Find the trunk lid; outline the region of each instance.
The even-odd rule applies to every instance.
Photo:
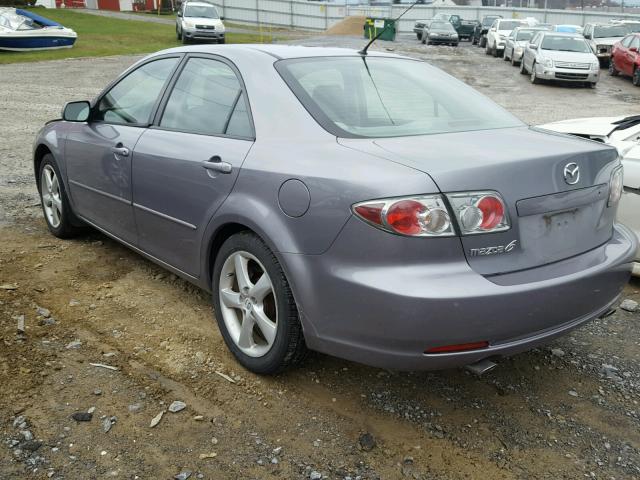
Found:
[[[499,192],[505,202],[511,222],[510,231],[462,236],[461,243],[470,266],[480,274],[491,275],[533,268],[577,255],[605,243],[611,237],[616,208],[607,208],[608,184],[612,171],[617,164],[617,152],[613,148],[588,140],[523,127],[517,128],[382,139],[338,139],[342,145],[380,156],[427,173],[444,193],[491,190]],[[574,162],[580,170],[579,180],[573,184],[566,183],[564,171],[566,166]],[[514,246],[502,254],[490,247],[505,247],[515,241]],[[410,194],[431,192],[406,192]]]

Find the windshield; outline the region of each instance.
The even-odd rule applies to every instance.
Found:
[[[563,51],[585,53],[592,53],[591,49],[584,39],[577,37],[573,37],[549,35],[545,35],[542,42],[541,47],[544,50]]]
[[[332,134],[341,137],[393,137],[515,127],[524,125],[520,121],[491,101],[465,84],[426,63],[408,59],[353,56],[291,59],[277,62],[275,66],[294,93],[319,124]]]
[[[517,32],[516,41],[525,41],[530,40],[535,32],[536,31],[526,30],[522,30],[524,31],[519,31]]]
[[[517,27],[522,25],[522,23],[521,22],[513,21],[500,21],[498,25],[497,24],[497,29],[502,31],[503,30],[512,30]]]
[[[482,25],[485,26],[491,26],[496,19],[500,17],[485,17],[482,22]]]
[[[208,18],[215,19],[219,18],[218,13],[214,6],[191,5],[187,5],[184,15],[185,17]]]
[[[594,28],[594,38],[619,37],[625,36],[628,32],[628,27],[621,25],[613,25],[611,26],[598,26]]]
[[[452,31],[456,32],[455,31],[454,27],[450,23],[440,22],[432,22],[430,26],[430,30]]]

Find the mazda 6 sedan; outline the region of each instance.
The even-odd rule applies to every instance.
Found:
[[[386,53],[288,46],[234,45],[184,47],[158,52],[134,64],[93,100],[66,104],[62,119],[49,122],[36,136],[34,166],[48,230],[64,239],[90,225],[212,294],[216,320],[226,344],[243,366],[257,373],[275,373],[302,360],[307,348],[375,366],[404,370],[437,369],[473,364],[530,349],[590,320],[608,314],[629,277],[638,239],[614,220],[623,185],[621,164],[615,147],[529,127],[479,93],[427,63]]]

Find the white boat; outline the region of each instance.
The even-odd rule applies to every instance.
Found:
[[[56,49],[72,47],[77,38],[76,32],[57,23],[26,10],[11,8],[0,8],[0,50],[22,51]]]

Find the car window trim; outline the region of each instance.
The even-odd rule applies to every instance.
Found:
[[[166,90],[176,73],[177,69],[182,61],[183,53],[168,54],[152,57],[134,65],[107,85],[96,98],[91,106],[90,115],[88,121],[89,124],[101,124],[119,126],[126,126],[142,128],[147,128],[152,124],[157,112],[161,100],[164,96]],[[130,75],[139,69],[152,62],[172,58],[177,58],[178,60],[165,81],[157,98],[153,106],[147,122],[141,123],[118,123],[102,120],[96,120],[94,116],[102,100],[113,88]]]
[[[219,55],[194,52],[196,53],[187,53],[181,61],[165,89],[155,112],[152,123],[147,127],[151,129],[168,131],[213,137],[255,141],[256,139],[256,132],[247,91],[245,83],[239,70],[234,63],[227,58]],[[206,133],[202,133],[161,126],[160,123],[171,94],[178,80],[188,61],[193,58],[198,58],[219,61],[231,68],[239,82],[241,90],[240,95],[236,100],[228,118],[227,123],[229,121],[234,111],[240,97],[244,97],[243,99],[249,119],[252,136],[243,136],[231,135],[224,133],[220,134]],[[228,125],[225,124],[225,132]]]

